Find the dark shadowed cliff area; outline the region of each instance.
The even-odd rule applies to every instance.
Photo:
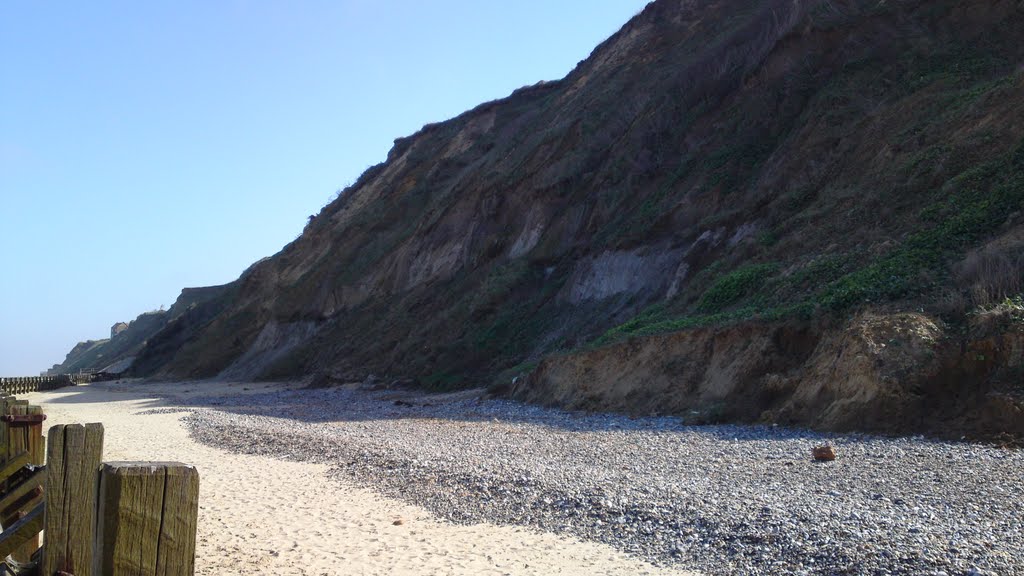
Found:
[[[300,237],[226,286],[185,291],[172,308],[104,342],[77,347],[57,370],[100,368],[130,358],[130,375],[166,378],[280,379],[309,377],[323,385],[375,377],[438,389],[486,385],[502,395],[574,408],[676,414],[693,421],[765,421],[825,428],[980,437],[1024,436],[1024,215],[1024,4],[1015,1],[710,1],[655,0],[564,79],[528,87],[396,141],[385,162],[373,167],[312,219]]]

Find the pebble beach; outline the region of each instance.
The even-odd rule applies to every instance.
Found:
[[[197,447],[266,461],[317,466],[332,487],[361,489],[385,500],[415,507],[439,526],[504,528],[596,546],[610,553],[583,573],[622,573],[807,574],[1010,575],[1024,573],[1024,452],[977,444],[946,442],[925,439],[826,434],[775,427],[733,426],[685,426],[678,418],[633,418],[617,415],[572,413],[486,398],[478,391],[430,396],[406,390],[367,391],[354,386],[318,390],[252,384],[218,385],[213,393],[201,384],[158,386],[138,384],[121,388],[107,384],[105,394],[158,392],[137,418],[173,418]],[[831,444],[839,457],[833,462],[817,462],[810,456],[813,446]],[[520,559],[498,573],[543,573]]]
[[[382,495],[380,491],[335,477],[329,464],[295,461],[222,449],[195,441],[182,418],[208,409],[195,406],[237,403],[248,394],[258,403],[289,387],[263,384],[95,384],[18,396],[43,407],[48,417],[45,425],[102,422],[105,428],[103,459],[177,461],[195,465],[200,477],[195,574],[203,576],[300,576],[451,575],[460,576],[547,575],[686,576],[692,573],[676,567],[658,566],[604,544],[525,528],[487,523],[460,525],[445,521],[426,508]]]

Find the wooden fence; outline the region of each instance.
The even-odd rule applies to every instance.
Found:
[[[40,408],[9,396],[0,396],[0,505],[0,569],[0,574],[59,576],[189,576],[193,575],[198,501],[198,474],[193,466],[166,462],[102,462],[103,426],[99,424],[51,426],[44,441],[41,428],[46,417]],[[45,543],[40,549],[40,531],[45,535]]]
[[[76,375],[63,374],[52,376],[0,378],[0,392],[9,395],[23,394],[38,391],[45,391],[90,382],[94,377],[90,374],[80,374]]]
[[[17,400],[13,395],[0,396],[0,458],[3,463],[0,486],[0,523],[4,527],[22,526],[19,539],[8,543],[10,550],[4,550],[0,544],[0,559],[10,554],[15,560],[25,563],[30,561],[32,555],[39,547],[39,531],[42,525],[42,496],[43,490],[45,450],[42,433],[43,423],[46,417],[39,406],[30,406],[27,400]],[[31,527],[37,527],[33,535]]]

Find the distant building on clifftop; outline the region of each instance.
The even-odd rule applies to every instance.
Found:
[[[128,328],[128,324],[123,322],[118,322],[113,325],[110,329],[110,337],[113,338]]]

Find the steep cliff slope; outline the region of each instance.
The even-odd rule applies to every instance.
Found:
[[[148,357],[157,354],[156,343],[151,344],[149,339],[161,332],[160,346],[168,346],[171,333],[186,325],[194,325],[198,319],[206,320],[223,307],[224,298],[230,295],[230,285],[199,288],[185,288],[170,309],[145,312],[129,323],[127,328],[108,339],[79,342],[67,355],[62,363],[56,364],[48,371],[53,374],[72,374],[81,371],[98,371],[121,374],[132,370],[136,373],[152,370],[152,365],[135,364],[136,355],[145,350]]]
[[[653,2],[563,80],[531,86],[397,141],[385,162],[371,169],[312,220],[302,236],[273,257],[257,264],[202,313],[154,334],[137,356],[138,374],[184,377],[275,378],[322,372],[340,380],[371,373],[442,387],[503,382],[552,353],[559,354],[512,391],[522,397],[575,405],[590,372],[583,365],[636,345],[662,364],[685,363],[691,388],[637,381],[625,400],[595,401],[593,406],[692,409],[696,403],[679,399],[716,377],[731,390],[763,390],[766,374],[789,374],[777,394],[729,413],[746,419],[786,417],[795,422],[840,426],[850,420],[808,417],[806,410],[842,410],[823,399],[788,402],[805,381],[840,377],[825,371],[826,355],[860,346],[876,315],[882,325],[903,325],[899,313],[916,313],[912,333],[944,344],[931,352],[968,346],[969,311],[1019,293],[1024,237],[1024,42],[1024,6],[1014,1],[660,0]],[[733,331],[746,369],[713,373],[695,370],[688,359],[718,331]],[[781,367],[758,361],[751,338],[772,340],[788,351]],[[881,428],[898,416],[873,409]],[[735,401],[732,393],[708,396],[708,402]],[[893,377],[875,370],[863,377],[874,382]],[[856,393],[828,391],[836,402]],[[575,364],[555,375],[555,362]],[[701,331],[658,337],[649,336],[682,330]]]

